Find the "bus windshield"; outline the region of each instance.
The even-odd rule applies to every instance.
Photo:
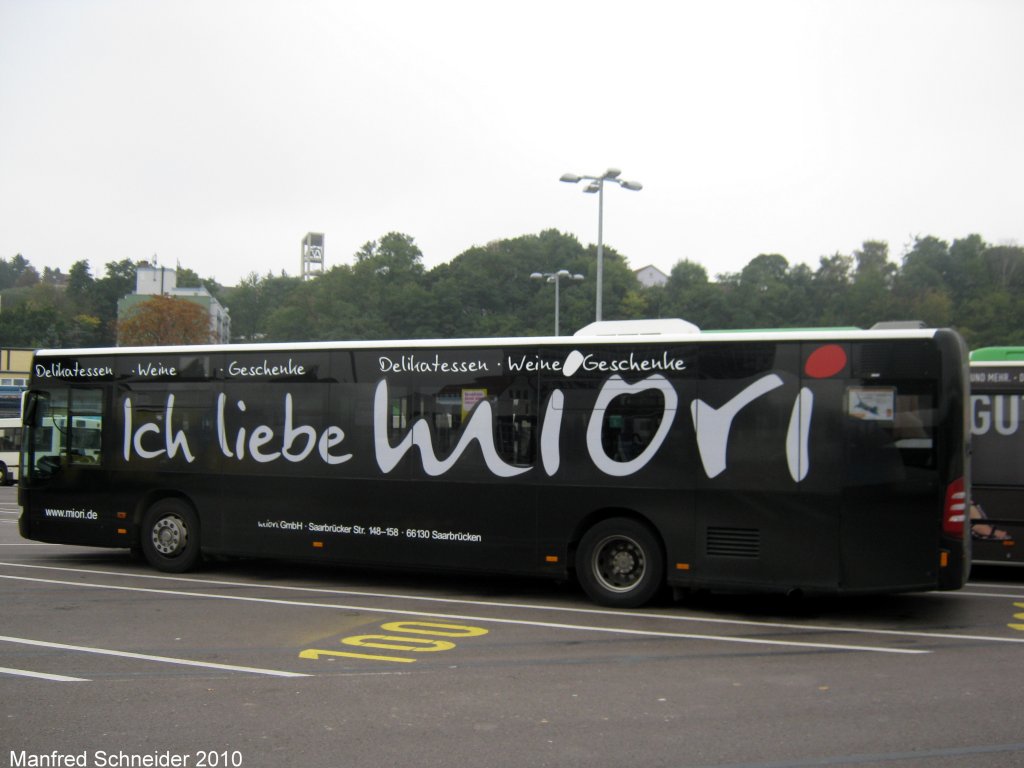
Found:
[[[53,391],[32,391],[27,394],[25,411],[23,464],[22,473],[28,481],[50,477],[67,465],[97,464],[100,460],[102,427],[100,404],[100,393],[94,390],[58,389]]]

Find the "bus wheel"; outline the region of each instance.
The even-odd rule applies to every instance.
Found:
[[[619,518],[602,521],[587,531],[581,540],[576,561],[576,573],[582,588],[595,603],[614,607],[638,607],[650,601],[662,589],[664,577],[664,558],[658,539],[648,526],[631,519]]]
[[[8,468],[4,462],[0,462],[0,486],[5,486],[9,484],[10,480],[9,472]]]
[[[141,547],[147,561],[154,567],[161,571],[179,573],[187,571],[197,565],[200,559],[199,522],[194,510],[186,503],[178,499],[163,499],[150,507],[143,517],[141,531]]]

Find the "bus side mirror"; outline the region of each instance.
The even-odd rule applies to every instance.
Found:
[[[38,393],[27,391],[23,409],[23,424],[33,424],[35,421],[37,409]]]
[[[32,391],[28,391],[23,402],[23,425],[30,426],[39,426],[38,420],[40,417],[40,405],[42,404],[44,408],[43,413],[45,414],[46,410],[45,406],[49,401],[49,396],[46,392]]]

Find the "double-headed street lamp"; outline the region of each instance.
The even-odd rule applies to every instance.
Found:
[[[592,182],[584,189],[584,193],[598,193],[599,203],[597,255],[596,317],[597,322],[602,320],[603,264],[603,188],[606,181],[615,183],[627,190],[638,191],[642,189],[642,183],[623,180],[619,178],[621,171],[610,167],[602,176],[582,176],[570,173],[565,173],[560,177],[560,181],[571,183],[577,183],[582,180],[588,180]]]
[[[565,268],[553,273],[545,273],[535,272],[530,275],[531,279],[539,280],[544,279],[549,283],[554,283],[555,287],[555,336],[560,335],[559,326],[560,303],[559,294],[560,279],[564,278],[576,281],[582,281],[585,277],[581,274],[572,274]]]

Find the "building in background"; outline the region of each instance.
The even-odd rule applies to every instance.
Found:
[[[301,254],[301,280],[309,280],[324,273],[324,234],[310,232],[302,239]]]
[[[668,281],[670,277],[653,265],[649,265],[634,271],[639,282],[645,287],[664,286]]]
[[[210,337],[212,343],[229,343],[231,338],[230,319],[228,311],[205,287],[177,287],[177,274],[175,269],[151,265],[144,262],[138,265],[136,275],[136,292],[120,299],[118,303],[118,320],[122,319],[137,305],[156,295],[162,295],[185,300],[198,304],[208,311],[210,320]]]
[[[13,386],[26,387],[29,379],[33,354],[34,350],[29,348],[0,348],[0,386]]]
[[[0,348],[0,418],[9,418],[20,417],[22,393],[27,387],[34,350],[27,348]]]

